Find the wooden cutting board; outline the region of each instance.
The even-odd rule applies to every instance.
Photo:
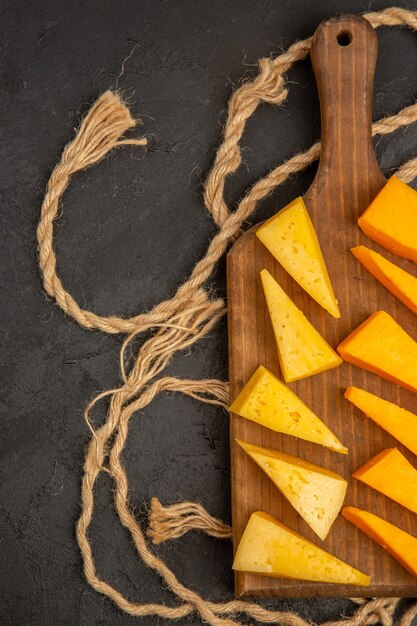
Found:
[[[413,336],[417,337],[416,318],[369,274],[348,251],[353,245],[364,244],[378,251],[378,246],[366,238],[357,227],[357,219],[386,181],[376,161],[371,134],[372,92],[377,49],[376,35],[369,23],[358,16],[343,16],[320,25],[314,36],[311,55],[321,102],[322,153],[316,178],[304,198],[318,235],[342,315],[340,320],[333,319],[295,283],[255,236],[256,226],[242,235],[229,252],[227,262],[229,326],[229,356],[231,399],[235,398],[258,366],[262,364],[281,377],[276,348],[258,272],[265,268],[274,276],[297,305],[334,347],[354,328],[376,310],[385,309]],[[417,581],[380,547],[339,515],[326,541],[321,542],[271,482],[235,442],[235,437],[266,447],[278,449],[331,469],[343,475],[349,482],[345,504],[357,506],[377,514],[417,536],[417,516],[352,478],[350,474],[383,448],[396,446],[417,466],[414,455],[342,398],[346,386],[357,385],[417,413],[417,396],[345,362],[340,367],[289,385],[323,420],[350,450],[347,457],[310,443],[273,432],[237,415],[231,415],[232,503],[233,540],[235,551],[251,513],[257,510],[268,512],[292,529],[372,577],[370,588],[272,578],[243,573],[235,573],[235,595],[295,597],[330,596],[417,596]],[[384,255],[416,275],[416,267],[410,262],[395,258],[383,250]]]

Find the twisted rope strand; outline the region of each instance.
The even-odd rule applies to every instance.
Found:
[[[45,290],[65,313],[72,316],[82,327],[127,335],[120,356],[121,387],[100,393],[85,409],[85,418],[92,432],[85,460],[81,499],[81,513],[77,526],[77,538],[83,558],[85,576],[94,589],[112,599],[121,610],[136,616],[154,615],[170,619],[179,619],[198,611],[202,620],[214,626],[239,624],[225,615],[242,613],[259,622],[280,624],[284,626],[309,626],[307,621],[294,613],[270,610],[256,604],[239,600],[217,603],[209,602],[182,584],[168,567],[150,548],[129,504],[128,481],[121,457],[128,435],[130,418],[162,392],[182,392],[197,400],[225,407],[228,402],[228,385],[218,380],[192,381],[166,377],[158,378],[176,352],[190,347],[213,328],[224,314],[226,308],[221,300],[210,299],[203,287],[229,243],[239,235],[243,224],[255,210],[257,203],[293,174],[300,171],[320,157],[320,142],[275,168],[255,183],[232,213],[224,201],[224,183],[239,167],[241,160],[240,142],[247,121],[261,102],[281,105],[287,97],[284,76],[294,63],[307,57],[312,42],[310,38],[297,42],[276,58],[259,60],[259,73],[254,80],[244,83],[230,99],[223,140],[205,185],[204,202],[220,230],[209,244],[206,255],[196,264],[190,276],[171,298],[162,302],[150,311],[127,319],[115,316],[104,317],[81,308],[64,287],[57,274],[53,238],[53,223],[57,215],[59,203],[73,174],[96,163],[114,148],[123,145],[146,145],[146,139],[125,139],[122,135],[136,123],[117,94],[107,92],[98,99],[83,121],[74,139],[66,148],[49,181],[38,227],[39,259]],[[115,483],[115,506],[121,522],[130,532],[138,554],[146,565],[158,572],[181,604],[170,607],[153,603],[143,604],[133,603],[97,575],[88,531],[94,509],[94,486],[102,472],[107,472]],[[230,527],[214,518],[196,503],[181,503],[164,509],[155,498],[151,505],[160,517],[159,537],[174,532],[177,536],[197,527],[218,537],[230,535]],[[352,617],[329,623],[325,626],[361,626],[379,623],[391,626],[399,598],[380,598],[363,602]],[[417,31],[417,12],[394,7],[365,15],[375,29],[380,26],[406,26]],[[375,122],[372,129],[373,134],[386,134],[417,121],[417,102],[396,114]],[[91,411],[97,402],[107,396],[111,398],[105,422],[95,431],[92,426]],[[126,348],[132,348],[139,334],[153,329],[154,333],[140,347],[129,371],[126,362]],[[417,157],[402,165],[397,174],[408,183],[417,175]],[[417,611],[416,603],[402,617],[400,626],[409,626]]]

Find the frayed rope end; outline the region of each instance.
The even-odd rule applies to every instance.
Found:
[[[210,515],[200,504],[192,502],[184,502],[164,507],[156,497],[151,500],[149,516],[149,526],[146,534],[151,538],[154,544],[158,544],[171,539],[177,538],[185,534],[191,530],[199,530],[220,539],[230,539],[232,536],[232,530],[230,526]]]
[[[108,90],[101,95],[91,108],[83,120],[74,140],[70,143],[64,152],[62,161],[73,164],[71,173],[92,165],[101,159],[115,147],[123,145],[136,145],[143,146],[147,144],[147,139],[143,137],[135,139],[122,139],[123,134],[129,129],[134,128],[140,121],[133,118],[128,108],[123,102],[120,94]]]

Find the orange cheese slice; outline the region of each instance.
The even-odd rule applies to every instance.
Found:
[[[255,512],[251,516],[240,541],[233,564],[233,570],[256,573],[266,576],[314,581],[368,586],[371,578],[328,553],[314,544],[308,541],[279,522],[271,516],[263,512]]]
[[[349,506],[344,508],[342,512],[343,517],[351,522],[370,537],[374,541],[381,546],[415,577],[417,577],[417,538],[411,535],[392,524],[369,512]]]
[[[417,278],[388,260],[384,257],[376,252],[364,246],[358,246],[351,249],[353,254],[368,271],[404,304],[413,312],[417,314]]]
[[[417,262],[417,192],[409,186],[394,176],[392,176],[359,219],[358,224],[362,230],[367,236],[395,254]]]
[[[401,453],[397,448],[391,448],[383,451],[374,457],[354,473],[353,477],[357,479],[395,501],[413,512],[417,513],[417,471]]]
[[[353,386],[346,388],[344,396],[367,416],[389,433],[404,445],[417,455],[417,415],[395,404],[381,398],[371,393]]]
[[[417,343],[389,314],[383,311],[378,311],[372,315],[356,329],[338,346],[337,350],[343,359],[359,367],[365,369],[417,393]]]

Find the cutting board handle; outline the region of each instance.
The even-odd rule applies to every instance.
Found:
[[[386,181],[376,160],[371,133],[373,82],[378,47],[376,33],[367,20],[357,15],[344,15],[324,22],[317,29],[312,40],[311,57],[319,94],[321,110],[321,132],[322,138],[320,162],[316,178],[309,193],[318,194],[323,193],[323,187],[342,193],[350,194],[353,186],[360,190],[363,185],[367,189],[371,180],[376,192]]]

